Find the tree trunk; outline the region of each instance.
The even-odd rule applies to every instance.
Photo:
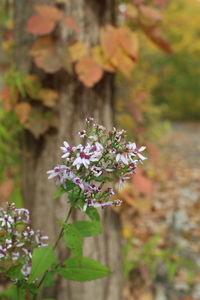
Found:
[[[59,116],[57,129],[51,129],[37,141],[29,132],[25,132],[23,150],[23,160],[22,175],[23,191],[26,207],[29,208],[32,214],[33,223],[36,228],[42,228],[54,241],[58,231],[58,220],[65,217],[67,210],[66,200],[64,196],[57,200],[52,200],[52,195],[55,191],[55,187],[53,181],[48,181],[46,171],[50,169],[60,162],[60,153],[59,148],[65,139],[72,144],[80,143],[76,132],[82,129],[85,118],[89,116],[93,116],[97,122],[111,128],[113,121],[113,99],[114,95],[113,80],[113,76],[107,75],[93,88],[86,88],[75,78],[63,71],[49,77],[51,82],[51,88],[57,89],[60,94],[59,104],[56,108]],[[108,266],[113,272],[109,277],[92,282],[86,283],[81,283],[71,282],[64,280],[59,280],[54,291],[49,291],[47,295],[49,297],[61,300],[78,300],[82,299],[111,300],[115,300],[122,299],[122,278],[120,244],[120,229],[118,217],[110,208],[103,210],[102,221],[104,225],[104,233],[93,238],[86,239],[85,244],[84,255],[98,260]],[[114,0],[66,0],[65,6],[63,3],[61,8],[66,11],[66,16],[72,16],[80,28],[78,34],[78,38],[85,41],[90,45],[94,45],[98,40],[100,26],[109,23],[113,23]],[[29,16],[33,13],[33,6],[36,2],[41,4],[48,3],[53,3],[52,1],[16,0],[15,5],[16,61],[19,69],[29,72],[31,68],[31,61],[27,54],[28,48],[32,39],[25,31],[25,25]],[[71,32],[67,28],[59,30],[59,38],[61,43],[69,41],[71,37]],[[60,257],[66,257],[66,249],[62,244],[58,250]],[[83,218],[83,214],[80,213],[74,216],[75,219]]]

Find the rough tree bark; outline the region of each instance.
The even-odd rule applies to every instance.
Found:
[[[53,241],[58,231],[58,219],[64,217],[67,211],[66,204],[66,199],[61,197],[59,200],[52,200],[52,195],[55,191],[54,183],[47,180],[46,171],[50,169],[58,163],[60,154],[59,148],[65,139],[73,144],[80,142],[79,141],[76,134],[82,127],[86,116],[93,116],[99,122],[109,128],[113,125],[113,96],[114,98],[113,77],[110,75],[105,75],[101,82],[94,87],[89,89],[85,87],[76,79],[64,72],[60,72],[55,75],[49,76],[51,87],[57,89],[60,94],[59,103],[57,107],[57,111],[59,116],[58,126],[56,130],[50,130],[38,140],[35,140],[32,135],[27,131],[24,136],[22,177],[23,175],[23,192],[26,206],[31,210],[32,214],[33,223],[35,227],[41,228],[50,235]],[[60,280],[54,290],[47,296],[62,300],[66,299],[71,300],[89,299],[104,300],[115,300],[122,299],[122,278],[120,247],[120,230],[118,217],[110,208],[103,212],[102,219],[104,226],[104,233],[92,239],[85,240],[85,255],[98,260],[110,267],[113,272],[108,278],[86,283],[77,283]],[[113,23],[114,15],[114,0],[103,0],[99,1],[95,0],[66,0],[61,8],[66,11],[67,16],[72,16],[76,21],[80,28],[78,38],[85,41],[90,45],[95,45],[98,39],[100,26],[109,23]],[[27,72],[32,68],[30,59],[28,55],[28,49],[31,43],[31,38],[25,31],[25,25],[29,16],[33,13],[33,6],[37,3],[43,4],[48,3],[55,3],[51,1],[19,0],[15,0],[15,26],[16,48],[16,60],[18,68]],[[71,37],[71,31],[61,28],[58,35],[61,42],[68,41]],[[66,256],[66,252],[61,245],[58,252],[62,257]],[[80,214],[73,217],[76,218],[83,218]]]

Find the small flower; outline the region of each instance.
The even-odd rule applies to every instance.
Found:
[[[107,191],[110,197],[114,195],[115,194],[112,188],[108,188]]]
[[[2,250],[0,248],[0,258],[5,258],[6,257],[6,253]]]
[[[135,143],[130,143],[126,146],[128,146],[128,148],[134,152],[135,152],[140,159],[143,160],[147,159],[147,158],[143,156],[140,152],[144,151],[146,148],[147,147],[143,146],[139,148],[137,148]]]
[[[94,144],[91,148],[92,151],[99,152],[100,155],[101,153],[102,152],[104,148],[103,147],[99,142],[95,142],[95,146]]]
[[[64,147],[60,147],[60,148],[63,152],[64,154],[60,157],[64,158],[68,158],[69,155],[73,152],[73,148],[65,141],[64,142]]]
[[[91,184],[90,187],[93,191],[98,191],[99,189],[99,187],[97,185],[93,184]]]
[[[77,154],[77,158],[74,160],[73,165],[74,167],[75,165],[77,169],[80,169],[82,163],[87,170],[91,162],[95,162],[99,160],[101,153],[97,151],[91,152],[90,153],[91,147],[89,144],[84,148]]]
[[[42,236],[40,231],[35,232],[30,226],[29,210],[23,208],[17,209],[14,204],[6,203],[5,209],[0,208],[0,214],[1,218],[0,225],[0,233],[2,230],[6,233],[1,236],[0,255],[0,259],[6,266],[8,261],[8,268],[17,265],[21,268],[21,272],[24,276],[23,279],[27,280],[30,273],[31,267],[32,257],[32,253],[35,248],[42,246],[48,246],[42,242],[47,240],[48,236]],[[12,280],[18,282],[18,279],[12,277]],[[39,239],[37,241],[36,235]]]
[[[97,128],[102,131],[105,131],[107,129],[105,127],[101,125],[97,125]]]
[[[86,136],[86,132],[87,131],[83,130],[78,133],[81,138],[84,138]]]
[[[99,177],[102,173],[102,168],[94,166],[93,166],[89,169],[93,172],[94,176]]]
[[[85,119],[87,123],[88,122],[94,121],[94,118],[92,117],[88,117]]]
[[[17,260],[19,259],[20,255],[20,253],[18,252],[13,252],[12,255],[12,260],[16,261]]]
[[[65,181],[65,180],[69,178],[72,179],[74,177],[73,174],[67,166],[63,165],[58,165],[60,166],[56,166],[53,170],[47,171],[47,174],[51,174],[48,177],[48,179],[54,178],[54,176],[57,180],[56,181],[57,186],[59,184],[64,186],[64,187],[66,186]]]
[[[114,202],[113,200],[113,205],[116,206],[121,206],[122,200],[115,200]]]
[[[90,207],[94,207],[96,208],[101,207],[102,209],[106,207],[114,205],[112,206],[120,206],[122,202],[121,200],[116,200],[114,201],[98,202],[93,203],[95,202],[93,202],[87,205]]]
[[[130,161],[130,160],[127,153],[125,152],[119,152],[116,156],[116,160],[117,162],[121,161],[125,164],[128,165]]]
[[[129,178],[128,176],[124,176],[126,177],[121,177],[119,181],[118,188],[119,190],[123,188],[124,184],[126,183]]]
[[[111,148],[109,151],[110,154],[115,154],[117,150],[115,148]]]
[[[4,217],[2,217],[0,218],[1,226],[4,227],[4,226],[10,228],[13,223],[14,223],[14,219],[10,216],[6,214],[5,213]]]
[[[83,211],[84,213],[87,209],[88,205],[86,202],[83,207]],[[1,254],[0,253],[0,255],[1,255]]]
[[[85,186],[83,180],[78,177],[75,177],[73,180],[74,183],[78,185],[81,189],[82,190],[86,189],[85,188]]]
[[[114,169],[109,167],[108,168],[108,163],[102,163],[102,171],[111,173],[112,171],[113,173]]]
[[[22,273],[25,277],[25,279],[28,279],[29,274],[30,276],[31,269],[31,265],[27,264],[24,264],[21,270]]]

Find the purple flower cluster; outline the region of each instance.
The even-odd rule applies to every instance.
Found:
[[[61,185],[66,189],[70,181],[80,188],[80,194],[83,200],[82,207],[85,210],[88,206],[99,207],[103,208],[112,205],[117,206],[121,204],[121,200],[110,201],[109,198],[114,195],[113,189],[107,186],[109,181],[114,181],[114,178],[117,178],[119,182],[118,189],[122,188],[124,183],[130,178],[130,175],[134,174],[138,163],[146,159],[141,153],[146,148],[144,147],[137,148],[136,144],[127,141],[125,130],[118,131],[114,128],[110,131],[106,131],[105,127],[93,123],[93,118],[87,118],[86,121],[85,129],[79,132],[79,136],[83,139],[83,143],[72,147],[65,141],[63,146],[61,148],[62,152],[63,164],[57,166],[53,169],[47,172],[49,175],[48,179],[56,178],[56,184]]]
[[[27,280],[31,270],[32,254],[34,248],[40,247],[47,246],[47,236],[43,236],[39,230],[35,231],[31,228],[31,223],[28,210],[23,208],[19,209],[15,207],[14,203],[6,203],[4,208],[0,206],[0,270],[6,271],[10,268],[14,266],[21,266],[21,272],[25,280]]]

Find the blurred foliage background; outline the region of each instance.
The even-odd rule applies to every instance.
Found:
[[[194,0],[170,0],[162,10],[162,28],[173,49],[173,55],[164,54],[143,34],[139,35],[140,53],[139,60],[130,80],[124,79],[123,75],[117,75],[116,80],[117,89],[115,107],[116,125],[126,129],[129,136],[134,138],[139,143],[147,143],[149,161],[131,182],[127,184],[119,196],[124,200],[124,205],[118,211],[121,217],[122,225],[122,234],[124,241],[124,270],[127,281],[125,293],[127,299],[147,300],[158,299],[152,296],[156,286],[156,282],[163,281],[167,290],[172,282],[176,282],[175,278],[181,278],[180,282],[193,286],[195,281],[199,276],[199,268],[190,254],[182,255],[184,246],[176,244],[171,235],[166,218],[169,209],[176,209],[176,201],[171,198],[169,208],[166,203],[169,195],[166,186],[166,182],[171,182],[171,174],[175,171],[165,163],[166,156],[159,148],[165,147],[172,121],[200,121],[200,86],[199,82],[200,68],[200,30],[199,26],[200,6],[200,1]],[[23,202],[20,188],[21,182],[20,172],[21,153],[20,144],[23,134],[23,129],[15,113],[3,104],[3,99],[15,96],[6,94],[2,87],[9,82],[10,86],[18,86],[19,92],[23,94],[23,75],[12,72],[12,77],[9,70],[4,69],[7,61],[11,61],[12,70],[15,70],[15,66],[12,62],[12,32],[13,28],[12,11],[9,6],[9,2],[5,2],[0,8],[0,36],[1,40],[0,59],[0,85],[2,92],[0,106],[0,201],[13,201],[20,207]],[[200,299],[191,297],[188,289],[185,293],[171,296],[161,299],[192,299]],[[119,4],[124,11],[125,4],[129,5],[130,1],[120,2]],[[125,21],[119,14],[119,23]],[[164,271],[161,270],[164,264]]]

